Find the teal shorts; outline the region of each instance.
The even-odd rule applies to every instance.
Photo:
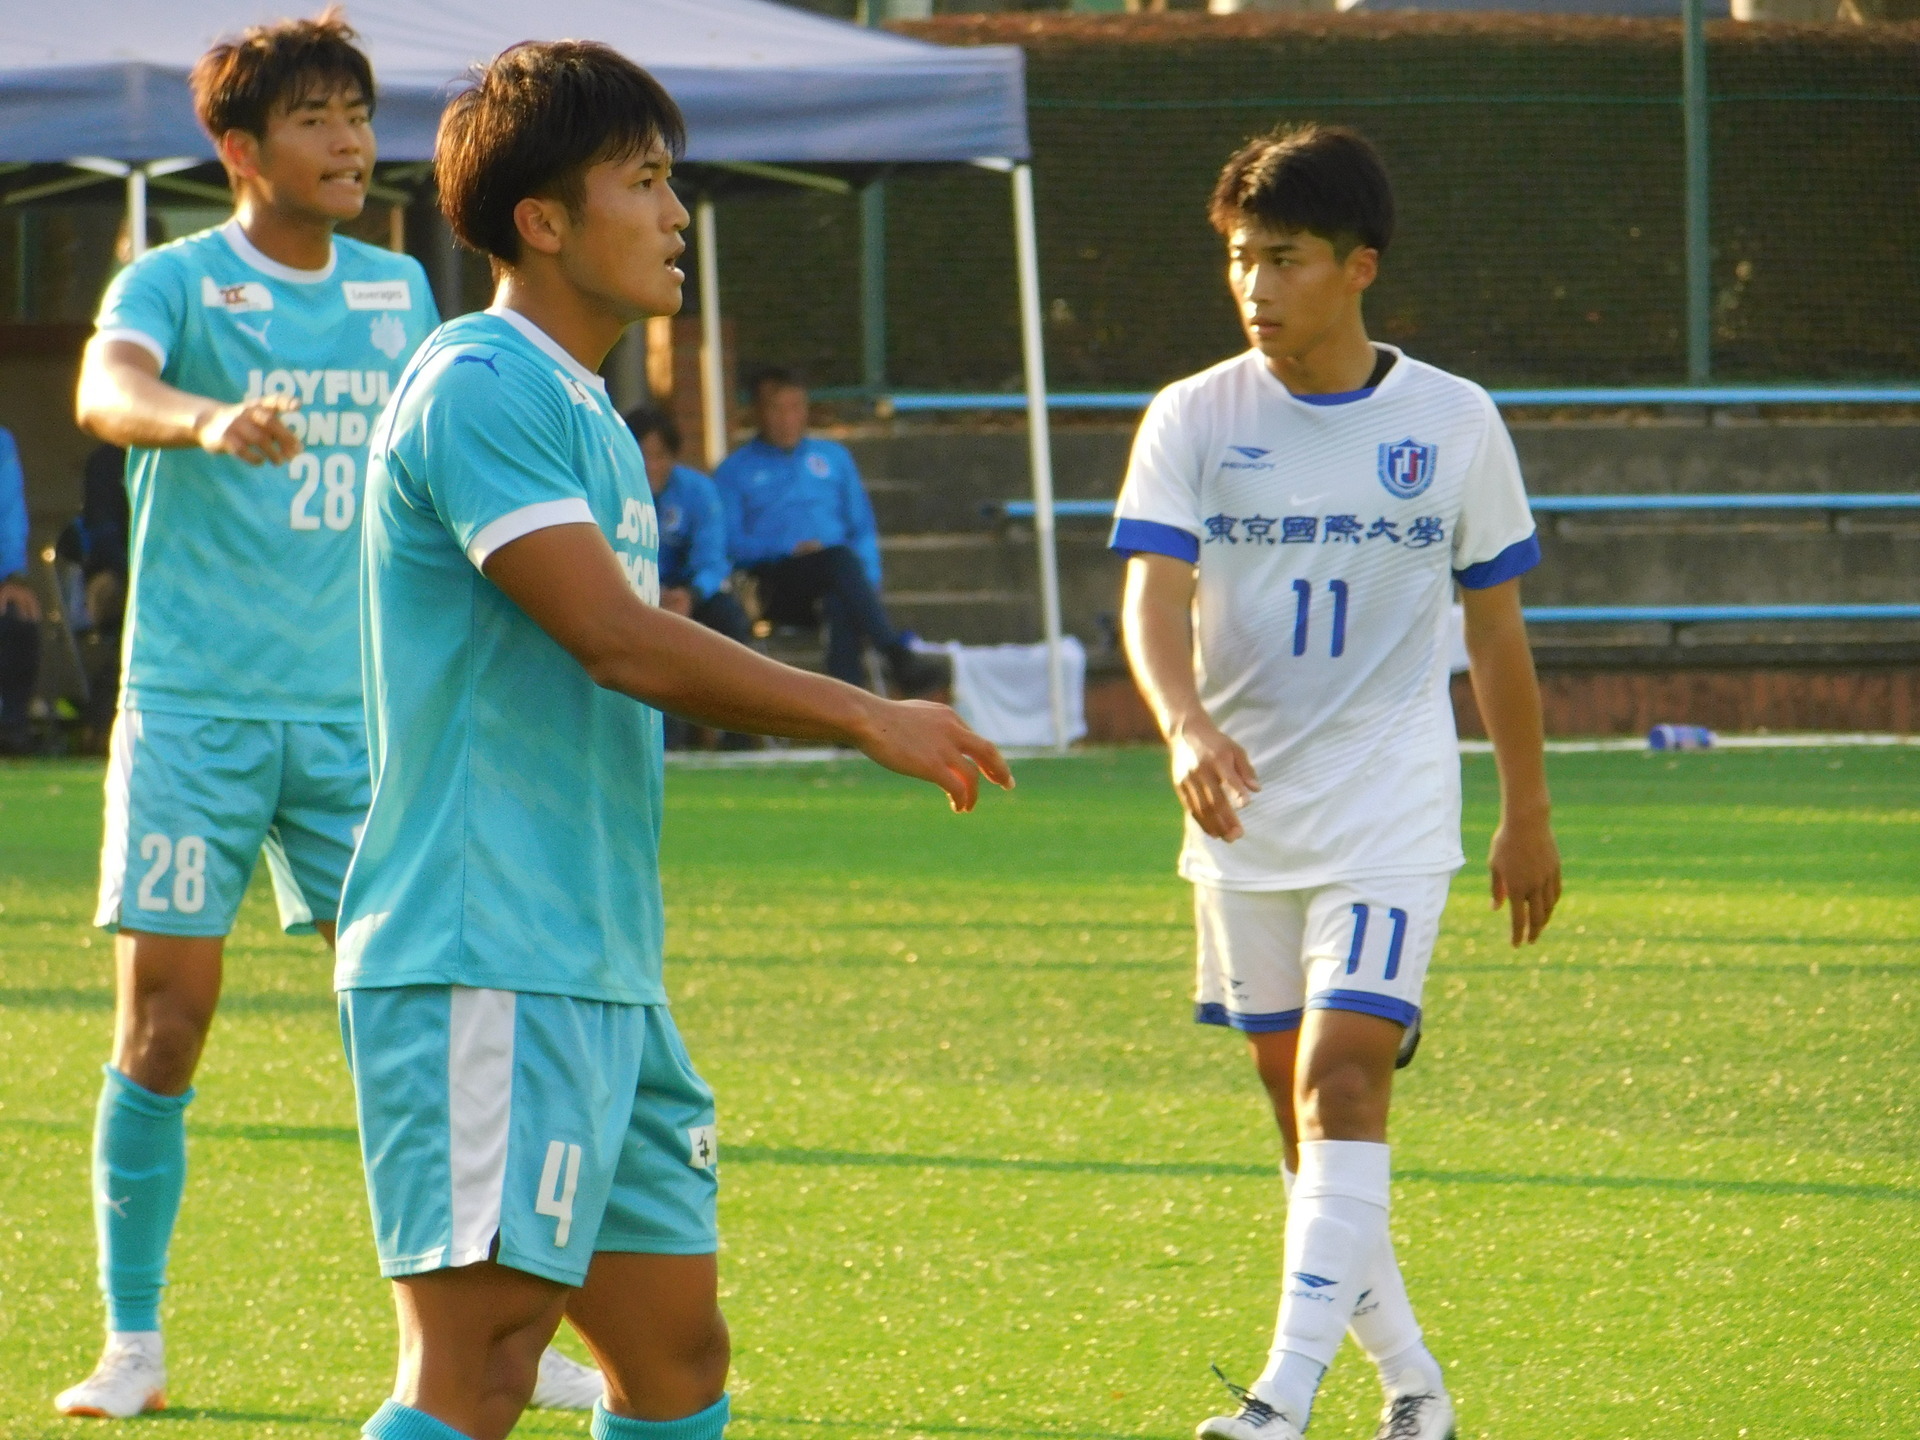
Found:
[[[552,995],[447,986],[409,986],[341,992],[341,1025],[356,1096],[363,1158],[381,1273],[406,1276],[488,1260],[574,1287],[583,1283],[595,1251],[706,1255],[716,1250],[717,1157],[713,1093],[693,1069],[667,1006],[613,1004]]]
[[[363,724],[235,719],[126,709],[115,721],[107,781],[97,926],[184,936],[223,936],[230,933],[259,855],[266,854],[282,925],[289,932],[312,932],[315,920],[332,922],[338,913],[343,880],[371,798],[369,765]]]

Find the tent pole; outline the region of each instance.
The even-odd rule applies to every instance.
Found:
[[[1068,745],[1067,709],[1062,661],[1062,629],[1054,517],[1052,464],[1031,166],[1017,163],[1011,170],[1013,194],[1022,338],[1029,429],[1031,474],[1035,513],[1035,535],[1048,666],[1049,701],[1055,750],[1064,752]]]
[[[884,393],[887,382],[885,181],[875,179],[860,191],[861,264],[862,385],[876,398]]]
[[[139,165],[129,166],[126,177],[126,211],[129,245],[129,261],[139,260],[147,251],[147,174]]]
[[[724,459],[727,448],[726,401],[724,386],[723,330],[720,308],[716,214],[711,198],[702,194],[696,201],[695,218],[701,333],[700,355],[702,416],[707,464],[710,469]]]

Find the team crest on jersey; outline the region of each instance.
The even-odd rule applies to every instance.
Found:
[[[382,313],[374,318],[370,327],[370,342],[378,351],[396,360],[408,341],[405,323],[394,313]]]
[[[246,281],[228,285],[217,284],[210,276],[203,276],[202,291],[202,303],[209,308],[219,309],[231,314],[270,311],[274,308],[272,292],[262,282]]]
[[[1405,499],[1417,497],[1426,491],[1432,483],[1437,470],[1437,445],[1421,443],[1409,438],[1396,442],[1382,443],[1379,447],[1379,478],[1384,487],[1394,496]]]
[[[826,478],[830,473],[830,466],[825,456],[818,454],[813,454],[808,456],[805,463],[809,472],[819,478]]]

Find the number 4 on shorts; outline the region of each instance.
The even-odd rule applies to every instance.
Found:
[[[555,1246],[562,1248],[566,1246],[570,1233],[582,1148],[555,1140],[548,1147],[534,1207],[536,1214],[556,1218]],[[564,1162],[564,1182],[561,1176]]]

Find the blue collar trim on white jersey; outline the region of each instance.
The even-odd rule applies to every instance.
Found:
[[[1376,393],[1377,385],[1351,391],[1321,394],[1300,394],[1292,392],[1293,398],[1307,404],[1321,406],[1333,406],[1345,404],[1365,399]]]

